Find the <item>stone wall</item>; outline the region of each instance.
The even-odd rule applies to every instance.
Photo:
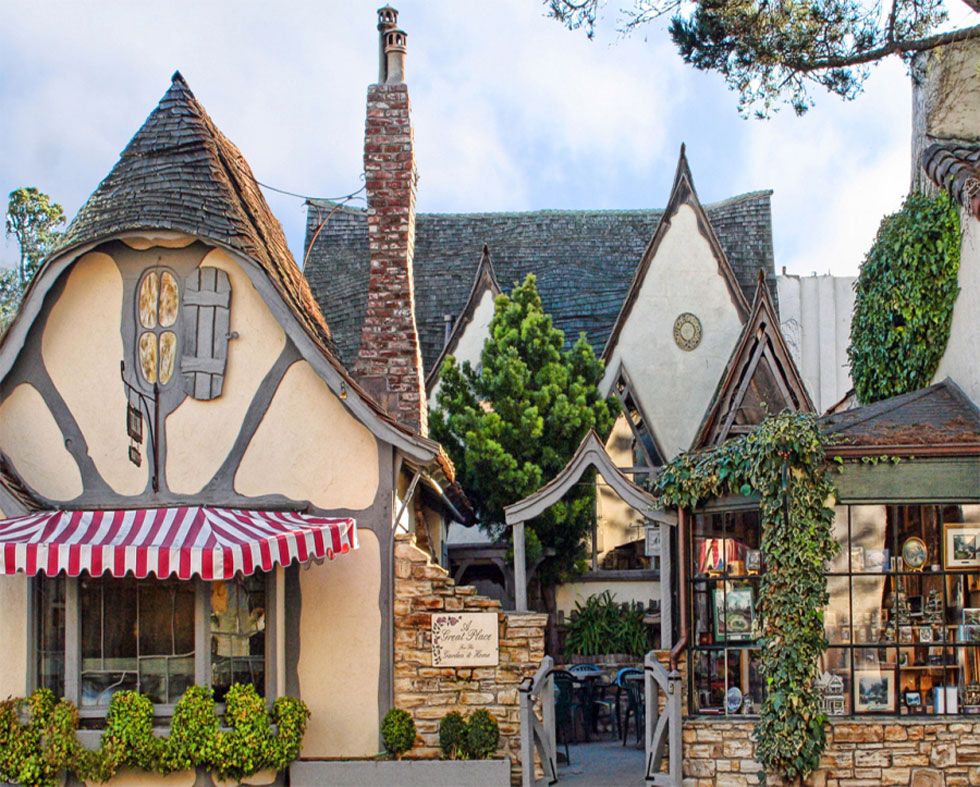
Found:
[[[533,613],[500,612],[500,602],[477,595],[474,587],[456,586],[445,570],[431,562],[428,555],[416,546],[411,536],[398,535],[395,545],[394,656],[394,705],[412,713],[417,727],[417,742],[406,758],[428,759],[442,757],[438,739],[438,723],[448,711],[456,710],[465,715],[476,708],[486,708],[494,715],[500,725],[501,741],[498,754],[511,756],[513,775],[520,779],[519,703],[518,686],[523,679],[533,675],[544,656],[544,631],[547,615]],[[500,663],[495,667],[453,668],[433,668],[431,649],[431,614],[440,611],[475,612],[498,612]]]
[[[938,721],[934,716],[915,719],[838,720],[831,723],[828,747],[822,758],[821,768],[806,781],[815,787],[859,787],[875,785],[911,785],[915,787],[936,787],[960,785],[980,785],[980,721],[962,717]],[[739,787],[758,784],[759,763],[754,760],[753,723],[745,721],[735,722],[687,719],[683,730],[685,787],[704,787],[708,785]]]

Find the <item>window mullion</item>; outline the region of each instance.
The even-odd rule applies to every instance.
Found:
[[[195,681],[198,685],[211,686],[210,631],[210,584],[197,578],[196,583],[195,606]]]
[[[78,578],[67,577],[65,581],[65,652],[64,685],[65,698],[77,706],[80,702],[80,678],[81,656],[80,631],[80,605],[79,582]]]

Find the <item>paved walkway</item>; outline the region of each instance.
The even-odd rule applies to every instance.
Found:
[[[570,744],[570,764],[559,765],[559,780],[556,787],[571,785],[597,787],[640,787],[645,784],[643,776],[645,754],[643,750],[634,747],[632,736],[630,742],[625,748],[619,740],[577,744]],[[559,747],[563,756],[565,747]],[[539,785],[547,785],[543,780]]]

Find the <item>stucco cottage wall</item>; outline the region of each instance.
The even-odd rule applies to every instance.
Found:
[[[414,759],[434,759],[442,756],[438,740],[439,720],[453,709],[465,714],[478,708],[488,709],[499,722],[501,737],[497,756],[511,756],[513,778],[520,779],[519,707],[518,686],[524,678],[533,675],[544,656],[544,633],[547,615],[534,613],[502,612],[498,601],[476,595],[476,588],[456,585],[445,570],[431,562],[427,554],[415,546],[412,536],[398,535],[395,546],[394,615],[394,705],[410,712],[415,720],[417,735],[415,746],[404,756]],[[431,614],[440,611],[471,612],[498,612],[500,661],[496,667],[453,668],[433,668],[431,652]]]

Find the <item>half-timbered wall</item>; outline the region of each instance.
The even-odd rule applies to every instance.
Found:
[[[110,241],[70,264],[50,292],[9,374],[0,383],[0,449],[41,503],[54,507],[141,507],[173,503],[289,508],[356,517],[360,549],[328,564],[290,570],[286,598],[286,691],[301,696],[313,711],[303,756],[365,756],[378,751],[378,722],[390,699],[390,530],[396,450],[373,434],[334,393],[284,328],[290,318],[262,274],[250,261],[190,237],[166,243]],[[120,377],[120,361],[125,359],[130,383],[138,384],[135,339],[140,330],[136,292],[143,275],[152,267],[172,271],[178,282],[211,280],[214,294],[195,292],[196,304],[212,313],[180,325],[177,369],[160,396],[159,492],[152,489],[153,460],[148,438],[140,446],[141,466],[130,462],[126,421],[127,393]],[[6,643],[4,669],[0,671],[0,696],[21,695],[30,688],[29,580],[21,576],[0,577],[0,639]],[[190,350],[196,368],[209,376],[205,392],[184,380]],[[183,340],[197,327],[192,348]],[[217,314],[226,302],[226,324]]]

